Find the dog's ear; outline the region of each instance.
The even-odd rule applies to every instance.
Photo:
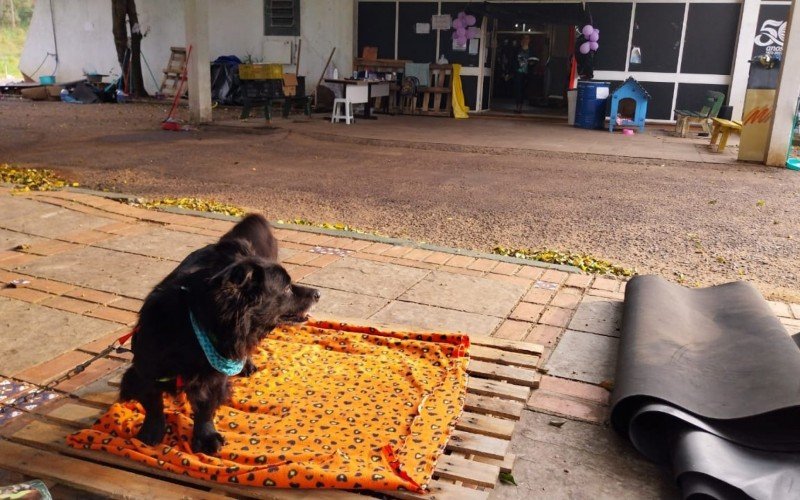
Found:
[[[232,294],[249,299],[259,296],[263,293],[266,276],[264,267],[255,262],[247,260],[241,260],[229,266],[218,275],[219,283],[226,292]]]

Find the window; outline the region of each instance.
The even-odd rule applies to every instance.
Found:
[[[286,36],[300,36],[300,0],[265,0],[264,4],[265,24],[265,35]]]

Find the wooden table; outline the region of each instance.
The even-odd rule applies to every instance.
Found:
[[[368,98],[364,108],[364,114],[361,118],[372,119],[378,119],[371,113],[372,105],[372,100],[377,97],[389,96],[391,82],[383,80],[369,80],[345,78],[341,79],[325,79],[326,83],[342,85],[346,95],[346,87],[350,85],[364,85],[368,86]]]

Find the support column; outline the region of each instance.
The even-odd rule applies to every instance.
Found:
[[[191,123],[203,123],[212,121],[209,43],[209,0],[185,0],[185,34],[187,50],[190,45],[192,49],[187,70],[190,117]]]
[[[741,120],[750,69],[750,60],[753,52],[754,40],[758,27],[757,26],[761,0],[743,0],[736,46],[732,69],[732,79],[730,87],[729,105],[734,107],[732,119]]]
[[[787,21],[787,27],[782,56],[781,66],[776,93],[773,119],[768,138],[767,153],[765,163],[769,166],[784,167],[791,138],[793,121],[800,89],[800,38],[800,8],[797,8],[797,2],[792,2]]]

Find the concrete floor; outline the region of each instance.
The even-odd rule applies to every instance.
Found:
[[[725,151],[719,154],[711,151],[708,137],[697,137],[700,128],[693,128],[689,138],[674,137],[674,127],[652,124],[640,133],[637,128],[635,136],[626,136],[618,131],[580,129],[569,125],[561,118],[534,119],[521,117],[475,115],[465,120],[398,115],[378,115],[377,120],[358,120],[353,124],[331,124],[323,117],[315,115],[309,122],[303,118],[289,119],[273,118],[270,126],[291,130],[314,137],[325,135],[341,136],[345,139],[380,140],[385,145],[392,145],[392,141],[436,145],[441,147],[456,146],[471,148],[477,152],[488,150],[512,149],[606,156],[656,159],[674,161],[728,164],[735,163],[738,152],[738,136],[732,136]],[[218,120],[212,126],[238,129],[264,127],[263,118],[252,117],[246,120]],[[419,121],[422,120],[436,120],[434,130]]]

